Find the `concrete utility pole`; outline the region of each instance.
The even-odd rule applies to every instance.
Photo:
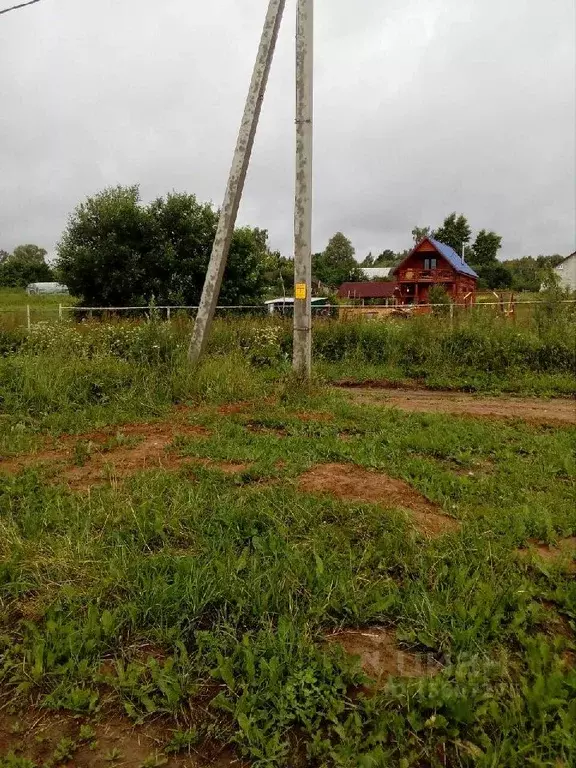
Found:
[[[269,74],[286,0],[270,0],[269,5],[241,125],[226,191],[198,312],[190,343],[188,357],[193,364],[197,362],[205,348],[218,300],[222,281],[254,141]]]
[[[296,182],[295,209],[295,249],[294,258],[295,280],[293,359],[294,370],[302,378],[311,378],[311,328],[312,324],[311,307],[311,260],[312,212],[313,122],[313,12],[314,0],[298,0],[296,44]]]

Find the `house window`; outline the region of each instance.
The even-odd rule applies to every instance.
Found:
[[[437,259],[435,258],[425,258],[424,263],[424,269],[427,270],[432,270],[437,268]]]

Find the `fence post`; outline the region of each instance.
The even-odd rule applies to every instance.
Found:
[[[31,329],[31,316],[30,307],[29,303],[26,307],[27,325],[27,330],[30,331]]]
[[[454,325],[454,303],[450,302],[450,326],[453,331]]]
[[[171,308],[169,307],[167,307],[167,321],[170,322],[171,318]]]
[[[59,319],[61,322],[63,318],[63,314],[62,305],[60,302],[59,307]]]

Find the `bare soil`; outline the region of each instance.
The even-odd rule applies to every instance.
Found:
[[[49,765],[54,763],[55,750],[64,738],[70,741],[70,757],[57,761],[55,764],[76,766],[80,768],[102,768],[113,765],[117,768],[139,768],[143,765],[162,765],[168,768],[193,768],[210,765],[219,768],[226,766],[243,766],[230,751],[221,749],[217,744],[202,744],[188,752],[166,756],[163,750],[170,740],[175,725],[162,719],[137,726],[123,716],[102,717],[91,721],[65,713],[57,713],[30,708],[26,712],[18,714],[0,713],[0,758],[11,752],[31,760],[37,765]],[[79,736],[80,727],[88,723],[95,733],[91,739],[82,741]]]
[[[391,677],[419,678],[433,675],[440,671],[440,665],[429,655],[413,653],[400,648],[394,632],[385,628],[374,627],[365,629],[351,630],[344,630],[327,636],[326,641],[331,644],[339,644],[348,655],[359,657],[361,666],[364,672],[375,681],[376,687],[383,687]]]
[[[538,558],[547,563],[554,565],[561,565],[569,573],[576,573],[576,536],[571,536],[560,541],[557,547],[553,547],[549,545],[533,540],[528,542],[528,548],[523,548],[517,551],[520,557],[529,559],[534,557]]]
[[[461,393],[430,391],[417,388],[407,389],[367,386],[363,383],[362,387],[343,386],[342,389],[355,401],[362,404],[379,405],[414,412],[445,413],[487,418],[508,419],[518,419],[539,424],[576,424],[576,399],[562,398],[548,400],[532,398],[488,397]]]
[[[234,415],[243,413],[250,408],[252,404],[248,402],[238,402],[220,406],[218,409],[218,413],[221,415]]]
[[[217,468],[228,474],[245,471],[250,465],[233,462],[216,462],[209,459],[190,458],[179,455],[175,443],[179,437],[190,438],[208,438],[211,433],[205,428],[176,421],[147,424],[130,424],[80,435],[65,436],[59,440],[57,446],[31,454],[0,462],[0,472],[15,474],[30,466],[46,467],[52,471],[53,482],[68,485],[71,489],[82,491],[107,482],[116,483],[139,471],[154,469],[173,471],[185,466],[199,465]]]
[[[329,463],[316,466],[300,477],[299,485],[301,490],[314,494],[327,494],[343,500],[378,504],[387,509],[402,509],[408,512],[410,521],[419,532],[428,537],[435,537],[459,529],[460,525],[458,521],[443,514],[441,509],[405,482],[382,473],[370,471],[352,464],[343,464]]]
[[[559,635],[568,639],[573,640],[574,634],[569,619],[563,614],[559,613],[557,606],[553,601],[547,600],[541,600],[540,603],[546,613],[546,629],[553,635]]]

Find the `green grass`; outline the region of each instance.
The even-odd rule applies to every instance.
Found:
[[[282,361],[263,368],[260,345],[255,369],[242,354],[210,356],[198,371],[189,371],[178,358],[146,363],[140,352],[130,359],[99,354],[74,360],[44,352],[14,354],[0,361],[0,452],[4,457],[26,452],[63,433],[79,434],[105,425],[168,417],[174,404],[188,403],[187,421],[210,430],[205,439],[179,437],[175,444],[181,456],[212,459],[212,466],[141,472],[123,482],[76,493],[50,481],[49,471],[31,467],[16,475],[0,475],[0,691],[13,709],[34,704],[100,718],[119,707],[138,722],[161,714],[183,734],[178,743],[201,745],[207,737],[232,746],[255,766],[570,766],[576,762],[576,670],[563,660],[575,647],[576,595],[574,579],[559,566],[517,558],[516,549],[534,538],[551,543],[576,533],[576,430],[395,411],[351,404],[342,393],[319,386],[305,391],[278,374]],[[322,462],[346,462],[403,479],[463,524],[460,531],[430,541],[414,533],[402,511],[308,495],[298,488],[301,473]],[[356,692],[364,678],[355,662],[322,642],[326,633],[339,627],[393,627],[403,647],[431,654],[443,667],[434,678],[397,679],[371,697]],[[239,461],[250,467],[238,475],[224,475],[218,461]],[[248,401],[242,413],[219,413],[220,404]],[[327,416],[302,420],[302,411]],[[174,747],[167,730],[166,748]]]
[[[452,327],[447,317],[425,316],[400,321],[378,322],[346,322],[319,320],[314,324],[313,355],[316,376],[329,381],[348,379],[360,382],[372,379],[411,380],[432,388],[498,393],[536,394],[542,396],[567,396],[576,393],[576,315],[569,305],[545,305],[529,327],[519,327],[498,316],[472,312],[457,318]],[[191,331],[190,319],[176,316],[171,323],[112,319],[108,322],[34,323],[29,334],[22,328],[7,327],[0,315],[0,355],[9,359],[0,364],[7,371],[13,366],[30,364],[13,362],[14,356],[29,360],[47,354],[52,359],[96,361],[104,357],[106,365],[111,359],[130,364],[169,364],[170,372],[186,376],[185,352]],[[240,355],[255,368],[266,369],[274,377],[287,373],[292,353],[292,330],[290,322],[275,319],[229,317],[216,319],[208,348],[211,355]]]
[[[76,301],[74,298],[66,294],[56,294],[28,295],[25,290],[14,288],[0,288],[0,308],[8,310],[14,310],[25,309],[27,305],[34,309],[42,309],[57,310],[59,305],[68,306],[72,306]]]
[[[71,306],[77,302],[74,298],[66,294],[52,295],[27,295],[26,290],[15,288],[0,288],[0,329],[12,329],[25,328],[27,324],[27,306],[30,306],[30,318],[32,323],[45,322],[53,322],[58,319],[59,311],[59,305],[66,306]]]

